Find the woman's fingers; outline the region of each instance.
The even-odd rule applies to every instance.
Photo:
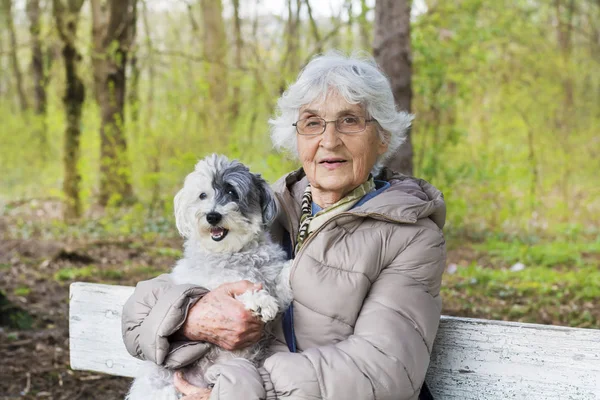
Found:
[[[187,396],[193,395],[203,395],[207,393],[210,394],[210,389],[208,389],[197,387],[189,383],[184,377],[182,372],[179,371],[174,374],[174,384],[178,391],[186,396],[185,398],[188,399]]]
[[[180,400],[209,400],[210,398],[211,392],[209,389],[205,389],[206,392],[202,393],[196,393],[191,395],[187,395],[181,398]]]
[[[250,290],[258,291],[262,289],[262,283],[255,284],[247,280],[237,281],[238,282],[227,283],[220,285],[216,290],[224,290],[229,296],[233,297],[237,295],[240,295]]]
[[[189,309],[187,317],[181,331],[189,340],[206,341],[217,345],[227,350],[241,349],[249,343],[255,343],[260,339],[263,329],[264,323],[258,318],[239,301],[233,296],[251,290],[256,290],[260,287],[249,281],[240,281],[232,283],[224,284],[208,293]]]

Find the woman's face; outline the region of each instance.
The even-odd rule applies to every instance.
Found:
[[[325,131],[322,135],[310,136],[297,135],[299,156],[308,179],[312,187],[313,200],[321,207],[326,207],[338,201],[355,188],[366,181],[378,157],[387,151],[388,146],[380,140],[374,121],[366,124],[366,128],[363,132],[351,134],[345,134],[337,132],[334,122],[328,123]],[[328,94],[324,101],[314,102],[304,106],[300,110],[299,119],[317,116],[329,121],[348,115],[367,118],[366,112],[361,105],[348,103],[341,95],[334,91]]]

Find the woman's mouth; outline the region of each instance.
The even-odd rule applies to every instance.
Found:
[[[228,232],[228,230],[224,228],[220,227],[210,227],[210,232],[212,240],[217,241],[217,242],[222,240],[227,236]]]
[[[334,158],[330,158],[332,159],[324,159],[319,162],[319,164],[324,166],[325,168],[330,169],[334,169],[346,163],[346,160],[342,159]]]

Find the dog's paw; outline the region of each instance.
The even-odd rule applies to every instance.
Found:
[[[245,308],[252,311],[254,315],[260,317],[263,322],[268,322],[274,320],[277,314],[279,307],[278,301],[265,290],[255,291],[249,291],[235,297],[240,301],[244,304]]]

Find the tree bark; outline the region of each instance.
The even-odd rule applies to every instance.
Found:
[[[32,57],[31,65],[34,81],[34,89],[35,97],[34,110],[36,114],[44,116],[46,114],[47,102],[46,90],[47,80],[44,59],[44,51],[41,38],[40,9],[40,0],[27,0],[27,13],[30,23],[29,28],[31,37]]]
[[[361,0],[361,10],[358,18],[360,35],[361,42],[361,46],[363,49],[367,49],[371,47],[371,43],[368,26],[367,14],[370,9],[367,4],[366,0]]]
[[[124,110],[126,94],[126,66],[135,31],[132,26],[136,13],[137,0],[91,0],[92,19],[93,55],[92,59],[96,99],[101,109],[101,155],[99,205],[106,206],[109,202],[116,205],[131,202],[133,198],[133,191],[131,183],[131,166],[128,159],[127,150],[127,142],[124,129]]]
[[[574,105],[574,87],[573,78],[570,73],[571,56],[573,47],[572,44],[573,19],[575,10],[575,0],[565,0],[566,5],[560,0],[554,0],[557,24],[557,41],[562,60],[562,83],[563,91],[562,112],[557,114],[557,124],[561,134],[560,141],[567,162],[564,163],[562,181],[562,185],[563,199],[568,209],[571,205],[578,200],[571,195],[571,188],[572,164],[568,162],[571,152],[571,145],[570,136],[574,123],[573,119],[576,112]]]
[[[17,50],[17,42],[16,35],[12,13],[12,0],[2,0],[2,9],[4,14],[10,42],[10,58],[13,71],[15,78],[15,82],[21,110],[25,111],[29,108],[24,87],[23,79],[18,59]]]
[[[322,53],[323,49],[322,48],[322,43],[317,24],[314,18],[313,18],[311,5],[309,0],[305,0],[305,2],[307,9],[310,24],[312,33],[317,47],[316,48],[316,53]]]
[[[234,64],[236,68],[236,75],[238,76],[234,83],[233,88],[231,111],[231,116],[233,120],[237,119],[240,113],[241,97],[240,99],[241,91],[241,76],[240,72],[242,65],[242,49],[243,43],[241,31],[241,20],[239,14],[239,10],[240,4],[239,0],[233,0],[234,14],[234,29],[235,47]]]
[[[228,73],[226,65],[227,47],[224,23],[222,13],[223,9],[221,0],[201,0],[201,6],[203,33],[202,37],[203,47],[203,57],[207,62],[206,78],[208,85],[208,98],[206,103],[208,127],[209,130],[214,130],[217,134],[208,139],[217,139],[213,145],[224,150],[228,140],[228,122],[229,118],[227,106],[228,94]]]
[[[80,132],[82,108],[85,98],[85,88],[78,71],[81,58],[75,46],[79,15],[84,0],[69,0],[65,6],[64,0],[53,0],[53,12],[57,27],[63,46],[62,52],[64,61],[66,82],[65,94],[63,99],[67,120],[67,126],[65,131],[64,152],[63,164],[64,170],[63,190],[65,195],[65,205],[64,218],[68,221],[81,216],[81,203],[79,194],[81,178],[78,168],[78,164],[80,157]]]
[[[411,110],[412,90],[411,84],[412,66],[410,38],[410,0],[377,0],[375,10],[375,29],[373,47],[374,55],[377,62],[390,79],[392,89],[398,109],[408,112]],[[408,132],[406,141],[392,158],[388,161],[387,165],[394,170],[409,175],[413,175],[413,151],[410,131]]]
[[[139,84],[141,72],[138,62],[138,51],[140,47],[137,43],[137,23],[138,19],[137,10],[137,6],[134,9],[134,14],[131,22],[133,31],[132,36],[132,42],[130,66],[131,76],[131,86],[128,97],[128,102],[130,109],[131,120],[136,126],[139,119],[139,111],[140,107],[139,98]]]

